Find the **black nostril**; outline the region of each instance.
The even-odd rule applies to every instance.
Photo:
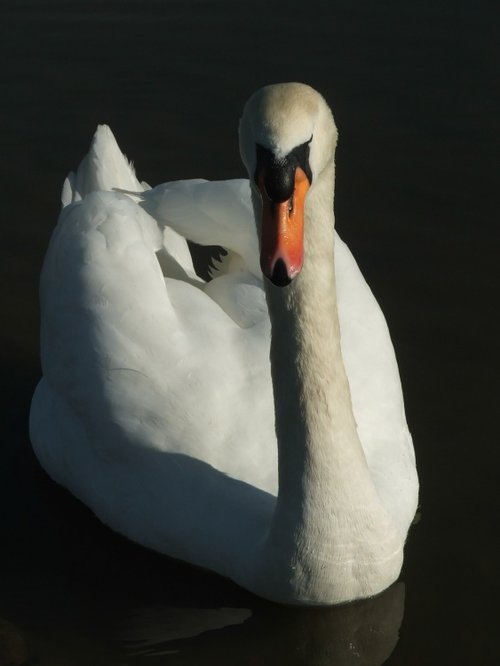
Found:
[[[286,286],[291,283],[291,278],[289,277],[285,263],[280,257],[276,262],[273,271],[271,278],[272,283],[277,286],[282,287]]]

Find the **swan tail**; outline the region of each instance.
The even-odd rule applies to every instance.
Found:
[[[63,186],[61,199],[63,208],[71,204],[82,200],[93,192],[106,191],[128,195],[136,203],[141,200],[145,192],[151,189],[150,185],[137,179],[133,166],[121,151],[111,130],[107,125],[99,125],[95,133],[88,153],[82,160],[77,170],[68,175]],[[162,252],[157,256],[166,277],[173,277],[177,279],[186,279],[191,282],[202,283],[196,275],[186,240],[171,230],[161,225],[162,229],[149,225],[148,237],[153,238],[151,247],[156,252]],[[100,198],[99,212],[115,210],[114,205],[121,207],[125,204],[116,204],[115,198]],[[130,208],[127,213],[129,217],[136,217],[136,208]]]
[[[110,191],[115,188],[135,193],[139,193],[149,188],[148,184],[139,182],[132,164],[121,151],[111,130],[107,125],[99,125],[95,133],[88,153],[81,162],[76,172],[71,172],[64,182],[61,199],[63,207],[69,204],[80,200],[88,194],[94,191]]]

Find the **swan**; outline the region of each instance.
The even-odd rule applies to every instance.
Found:
[[[139,182],[107,126],[98,127],[89,153],[63,184],[63,207],[46,254],[40,281],[42,378],[35,391],[30,412],[30,435],[36,456],[49,475],[89,506],[104,524],[144,546],[220,574],[262,597],[288,604],[330,605],[375,595],[397,580],[402,564],[405,539],[417,506],[418,484],[412,440],[406,422],[398,368],[384,316],[347,247],[334,230],[333,201],[337,132],[331,111],[322,96],[306,84],[288,83],[263,87],[245,105],[239,127],[240,154],[250,178],[216,183],[199,180],[172,182],[153,188]],[[214,263],[211,282],[202,281],[195,271],[186,240],[225,247],[227,255]]]

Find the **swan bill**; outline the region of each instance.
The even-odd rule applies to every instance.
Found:
[[[286,200],[277,202],[270,197],[266,185],[266,173],[262,171],[258,178],[258,185],[262,200],[262,227],[260,264],[263,274],[274,284],[281,287],[286,286],[300,273],[303,263],[304,225],[304,212],[305,198],[310,185],[309,178],[301,167],[296,167],[294,175],[293,186]]]

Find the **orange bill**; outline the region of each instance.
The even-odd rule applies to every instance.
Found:
[[[295,171],[293,195],[287,201],[276,203],[269,198],[265,189],[263,173],[260,175],[258,183],[262,198],[263,205],[262,218],[262,237],[260,262],[263,273],[275,284],[282,286],[289,284],[293,278],[297,276],[302,267],[303,261],[304,213],[305,196],[310,186],[306,173],[298,166]]]

